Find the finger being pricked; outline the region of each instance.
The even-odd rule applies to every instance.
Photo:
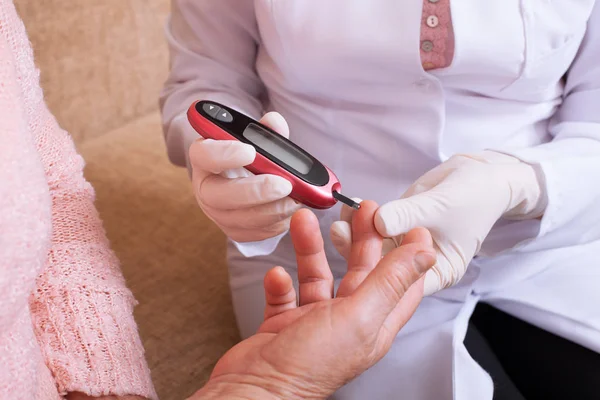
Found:
[[[383,238],[377,232],[374,223],[374,217],[379,205],[373,201],[363,201],[359,210],[354,212],[351,226],[352,230],[352,243],[348,260],[348,267],[347,272],[340,284],[336,297],[344,297],[353,293],[375,267],[381,258]]]
[[[299,302],[300,306],[324,300],[332,299],[333,293],[333,276],[329,267],[325,252],[323,239],[320,230],[319,222],[314,213],[307,209],[301,209],[292,216],[290,227],[290,233],[295,250],[298,270],[299,293],[300,297]]]

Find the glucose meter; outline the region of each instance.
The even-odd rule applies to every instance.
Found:
[[[339,201],[356,209],[360,209],[360,204],[341,194],[341,185],[338,179],[332,171],[310,154],[289,140],[259,122],[224,105],[210,101],[198,101],[191,105],[187,114],[191,126],[204,138],[210,138],[216,140],[236,140],[253,146],[257,153],[254,162],[244,168],[255,174],[272,174],[280,176],[288,180],[293,188],[290,197],[312,208],[319,209],[329,209]]]

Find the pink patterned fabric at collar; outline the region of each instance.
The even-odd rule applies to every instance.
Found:
[[[423,0],[423,9],[421,27],[421,36],[420,47],[421,61],[424,69],[429,70],[448,67],[452,62],[454,54],[454,36],[451,17],[450,0]]]

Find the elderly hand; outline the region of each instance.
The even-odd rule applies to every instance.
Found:
[[[382,239],[375,230],[373,220],[377,205],[372,202],[363,202],[362,207],[354,216],[352,249],[348,264],[348,272],[341,283],[335,298],[333,294],[333,278],[326,259],[317,219],[309,210],[300,210],[291,220],[291,233],[297,257],[299,289],[299,304],[289,275],[280,267],[272,269],[266,276],[264,283],[267,303],[264,322],[257,334],[235,346],[217,364],[208,383],[193,399],[229,398],[247,398],[323,399],[373,365],[386,354],[398,332],[413,314],[423,296],[423,276],[436,260],[429,233],[423,229],[416,229],[407,234],[402,245],[381,259]]]
[[[254,242],[274,237],[288,230],[291,216],[301,206],[287,196],[292,192],[292,184],[287,180],[279,176],[267,174],[255,175],[243,168],[253,162],[256,156],[256,152],[253,146],[237,141],[221,141],[200,138],[190,146],[189,154],[192,171],[192,183],[197,201],[205,214],[229,237],[238,242]],[[285,120],[280,114],[273,112],[265,115],[260,122],[286,137],[289,137],[289,129]]]
[[[429,295],[455,284],[461,279],[473,257],[479,252],[482,243],[497,220],[503,217],[509,219],[539,218],[545,210],[545,199],[534,168],[513,157],[492,151],[487,151],[477,154],[455,156],[418,179],[400,199],[383,205],[376,213],[375,224],[378,231],[384,237],[393,239],[388,242],[392,247],[402,242],[403,235],[419,225],[430,230],[437,253],[437,263],[427,274],[425,280],[425,294]],[[351,235],[348,219],[349,211],[344,209],[341,220],[332,225],[331,236],[336,247],[343,256],[347,256]]]

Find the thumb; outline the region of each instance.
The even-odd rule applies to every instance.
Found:
[[[263,116],[259,122],[275,131],[286,138],[289,138],[289,127],[284,117],[280,114],[276,112],[269,112]]]
[[[446,207],[441,202],[431,196],[430,192],[425,192],[411,197],[397,200],[387,203],[379,208],[375,216],[375,226],[379,234],[385,237],[392,237],[404,234],[415,228],[421,227],[428,228],[437,221],[444,211]]]
[[[351,297],[351,306],[357,314],[366,316],[376,326],[381,326],[397,306],[411,286],[416,282],[435,264],[436,256],[430,244],[424,243],[415,243],[396,248],[383,258],[376,267],[354,293]]]

